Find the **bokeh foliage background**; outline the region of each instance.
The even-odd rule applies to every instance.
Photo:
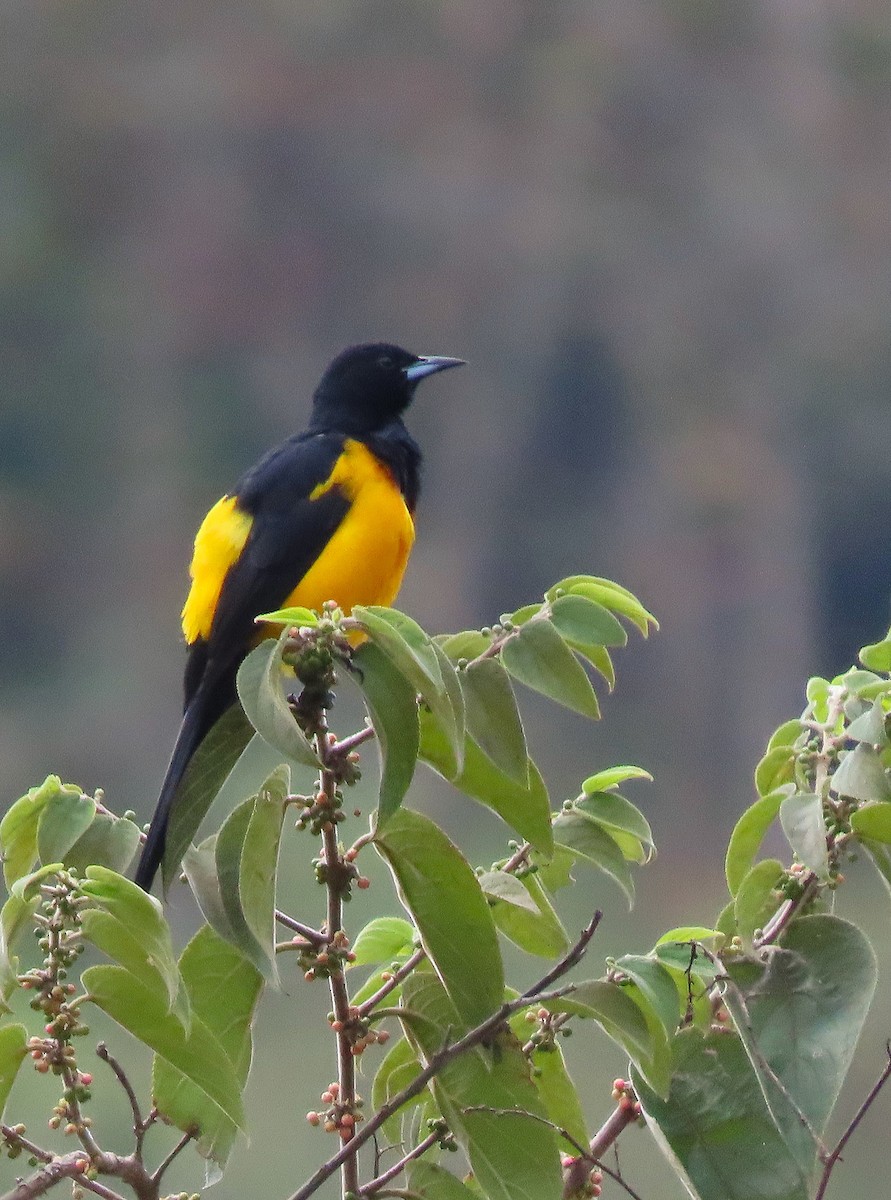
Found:
[[[619,686],[600,729],[536,708],[529,737],[556,798],[594,768],[629,759],[657,775],[647,809],[663,855],[640,881],[640,908],[628,925],[617,892],[592,897],[611,908],[603,948],[631,950],[672,921],[707,917],[690,905],[710,887],[719,906],[721,846],[751,792],[750,773],[768,732],[800,707],[804,679],[843,669],[889,622],[891,314],[891,46],[885,6],[871,0],[528,1],[280,0],[161,3],[7,0],[0,49],[5,109],[0,147],[0,748],[4,805],[52,769],[148,817],[178,721],[181,656],[177,622],[192,534],[207,507],[265,447],[304,423],[309,393],[326,361],[345,343],[383,336],[422,352],[462,355],[472,365],[423,391],[409,421],[428,457],[418,544],[399,603],[433,632],[491,620],[575,569],[611,575],[635,590],[662,620],[662,633],[618,656]],[[453,827],[478,830],[481,861],[501,852],[502,835],[463,805]],[[449,792],[425,781],[420,801],[442,810]],[[647,1200],[675,1196],[659,1171]],[[271,1067],[281,1047],[260,1048]]]

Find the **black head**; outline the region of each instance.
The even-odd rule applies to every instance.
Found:
[[[395,345],[386,343],[372,343],[351,347],[345,350],[329,364],[314,394],[312,424],[313,428],[336,428],[345,432],[369,432],[380,428],[399,417],[411,403],[417,384],[426,376],[462,364],[463,359],[415,355]]]

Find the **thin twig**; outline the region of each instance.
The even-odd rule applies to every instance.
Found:
[[[441,1130],[435,1130],[391,1167],[363,1186],[358,1193],[361,1196],[369,1196],[379,1191],[382,1187],[400,1174],[410,1162],[416,1160],[444,1138]]]
[[[280,910],[275,910],[275,919],[280,924],[303,937],[311,944],[316,947],[322,947],[329,943],[330,938],[328,933],[321,932],[299,921]]]
[[[891,1076],[891,1041],[885,1044],[888,1060],[881,1074],[863,1101],[834,1148],[824,1160],[824,1169],[814,1200],[823,1200],[834,1168],[840,1160],[847,1143],[886,1084]]]
[[[137,1097],[131,1083],[119,1062],[109,1052],[107,1046],[103,1041],[96,1046],[96,1055],[108,1065],[117,1078],[128,1098],[133,1118],[133,1129],[135,1140],[134,1157],[141,1162],[144,1137],[149,1124],[143,1120]]]
[[[194,1132],[188,1131],[181,1138],[162,1161],[152,1175],[152,1180],[156,1185],[160,1184],[163,1176],[169,1167],[177,1157],[195,1137]]]
[[[426,958],[426,951],[422,948],[418,948],[382,985],[379,989],[358,1006],[358,1014],[360,1019],[366,1018],[377,1005],[384,999]]]
[[[372,725],[367,725],[362,729],[330,745],[327,749],[327,754],[331,757],[346,754],[375,737],[375,731]]]
[[[535,999],[545,1002],[558,999],[570,994],[576,989],[573,983],[549,992],[544,991],[554,980],[567,971],[581,959],[600,922],[602,914],[598,911],[583,931],[576,943],[557,965],[516,1000],[504,1003],[496,1011],[458,1040],[447,1044],[429,1058],[427,1063],[409,1084],[379,1108],[355,1135],[353,1139],[319,1167],[310,1179],[291,1196],[289,1200],[306,1200],[340,1167],[343,1162],[373,1136],[393,1114],[423,1091],[431,1079],[455,1058],[486,1041],[516,1012],[520,1011]]]

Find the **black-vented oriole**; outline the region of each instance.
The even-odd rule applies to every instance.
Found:
[[[184,679],[184,715],[136,874],[136,881],[148,891],[163,857],[170,812],[189,761],[213,725],[236,700],[235,678],[241,662],[257,640],[256,615],[286,606],[302,606],[317,610],[332,599],[348,613],[357,604],[391,604],[396,597],[414,539],[413,515],[419,495],[421,451],[401,421],[419,381],[428,376],[463,363],[458,358],[418,356],[392,344],[376,343],[348,348],[329,364],[314,394],[309,428],[268,452],[207,514],[196,535],[190,571],[192,583],[181,617],[188,653]]]

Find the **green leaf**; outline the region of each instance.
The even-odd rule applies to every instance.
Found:
[[[719,1032],[704,1037],[694,1028],[681,1031],[672,1041],[671,1087],[667,1097],[660,1097],[635,1070],[633,1083],[659,1146],[690,1192],[701,1200],[809,1200],[809,1180],[790,1152],[767,1107],[760,1086],[738,1038]]]
[[[393,816],[383,832],[378,831],[373,842],[389,867],[400,890],[400,898],[417,925],[424,946],[462,1019],[472,1026],[491,1014],[502,1002],[504,977],[497,935],[491,913],[474,872],[458,850],[430,819],[403,808]]]
[[[555,845],[552,855],[545,859],[537,852],[533,850],[529,856],[530,863],[536,868],[536,877],[549,893],[553,894],[575,882],[572,870],[576,862],[576,855],[566,847]]]
[[[811,677],[806,686],[806,696],[811,708],[814,717],[818,722],[823,723],[828,719],[830,685],[829,681],[821,677]]]
[[[504,643],[501,653],[502,663],[513,676],[531,688],[575,711],[597,720],[600,714],[596,695],[585,671],[553,626],[544,620],[529,621]]]
[[[886,844],[891,844],[891,802],[874,803],[859,809],[851,815],[850,822],[852,829],[860,836]]]
[[[233,704],[215,724],[196,750],[177,791],[168,826],[162,872],[165,891],[179,872],[180,865],[206,814],[254,734],[254,730],[239,704]]]
[[[60,789],[44,805],[39,817],[37,836],[38,859],[44,863],[64,861],[65,856],[90,826],[96,814],[96,801],[90,797],[81,794],[78,789]]]
[[[732,960],[725,967],[734,985],[726,989],[725,1000],[750,1051],[754,1071],[760,1075],[770,1107],[784,1131],[796,1130],[801,1123],[793,1106],[804,1113],[811,1128],[819,1135],[825,1127],[844,1081],[878,981],[876,959],[868,940],[854,925],[828,913],[797,918],[786,930],[779,946],[765,959]],[[772,1083],[770,1072],[781,1081],[782,1091]],[[765,1060],[771,1072],[763,1070]]]
[[[464,693],[467,733],[499,771],[523,787],[528,786],[529,759],[524,732],[512,686],[507,672],[497,659],[489,658],[471,664],[458,675]]]
[[[205,924],[185,947],[179,966],[189,994],[192,1010],[224,1051],[234,1071],[240,1090],[244,1088],[250,1068],[252,1053],[251,1025],[262,988],[262,976],[241,954]],[[198,1129],[197,1149],[201,1155],[224,1166],[235,1139],[238,1127],[216,1105],[208,1100],[205,1092],[163,1058],[156,1056],[153,1067],[152,1092],[154,1102],[164,1120],[184,1131]]]
[[[864,802],[891,801],[891,783],[882,762],[881,757],[871,745],[861,742],[845,754],[830,781],[830,786],[836,795],[843,796]]]
[[[415,929],[411,924],[401,918],[391,917],[380,917],[372,920],[360,931],[351,948],[355,958],[352,966],[375,965],[381,963],[388,963],[406,951],[410,952],[414,949]]]
[[[664,1029],[653,1008],[633,985],[623,987],[616,983],[602,980],[580,983],[569,996],[553,1001],[543,1001],[542,1006],[553,1012],[568,1012],[583,1019],[594,1019],[604,1031],[635,1063],[639,1064],[645,1075],[662,1091],[667,1087],[667,1041]]]
[[[443,735],[453,771],[460,769],[464,734],[463,700],[460,687],[449,658],[413,620],[396,610],[374,606],[370,607],[357,606],[352,609],[352,616],[360,621],[372,643],[381,650],[425,702]]]
[[[17,988],[18,959],[14,952],[14,948],[24,933],[31,928],[33,916],[40,902],[40,894],[36,894],[27,899],[12,892],[0,910],[0,1002],[0,1011],[10,1011],[6,1002]]]
[[[290,769],[283,764],[271,773],[258,792],[243,844],[239,874],[238,891],[241,909],[248,927],[261,947],[265,948],[270,968],[268,974],[275,975],[275,893],[279,850],[287,797],[290,789]]]
[[[216,866],[216,849],[218,834],[213,834],[201,842],[198,846],[190,845],[183,859],[182,867],[197,902],[205,919],[223,939],[237,945],[236,935],[223,903],[221,888]]]
[[[288,768],[280,768],[270,776],[257,796],[248,798],[235,808],[219,831],[215,847],[215,863],[223,909],[231,931],[232,941],[269,981],[277,985],[278,979],[274,947],[274,900],[275,876],[287,783],[283,772]],[[216,926],[218,934],[225,937],[224,928]]]
[[[757,852],[769,828],[778,816],[782,802],[796,793],[794,785],[788,784],[756,801],[739,819],[729,841],[725,862],[725,871],[729,892],[734,896],[753,863]]]
[[[768,750],[756,766],[754,777],[756,789],[760,797],[766,797],[794,779],[796,755],[794,749],[788,745],[779,745]]]
[[[853,668],[833,682],[844,687],[851,693],[864,699],[873,699],[880,695],[887,694],[889,686],[889,681],[869,671],[858,670]]]
[[[409,1168],[408,1175],[409,1190],[423,1200],[473,1200],[478,1194],[471,1190],[454,1175],[436,1163],[423,1159],[413,1161]]]
[[[881,880],[890,894],[891,892],[891,853],[886,845],[879,841],[863,838],[861,844],[869,859],[875,867]]]
[[[83,874],[92,866],[99,866],[121,875],[127,870],[140,845],[140,829],[133,821],[104,813],[97,813],[89,827],[66,853],[64,857],[64,866]]]
[[[564,579],[547,591],[546,599],[552,603],[563,593],[585,596],[612,611],[627,617],[637,626],[644,637],[648,636],[650,624],[658,630],[658,622],[629,590],[609,580],[594,576],[576,575]]]
[[[256,623],[267,623],[284,625],[289,627],[314,627],[318,625],[320,619],[319,614],[308,608],[301,606],[293,606],[258,615],[255,619]]]
[[[780,821],[784,832],[798,860],[815,873],[819,879],[826,881],[830,878],[826,840],[827,833],[821,800],[816,794],[797,794],[785,797],[780,806]]]
[[[68,794],[80,795],[80,789],[67,785],[62,785],[58,776],[50,775],[40,786],[33,788],[11,806],[0,822],[0,853],[2,853],[4,877],[8,889],[21,877],[29,873],[38,859],[37,837],[40,817],[44,808],[52,798],[64,790]]]
[[[768,859],[757,862],[748,872],[739,885],[734,902],[735,932],[749,944],[755,931],[762,928],[777,909],[782,898],[777,896],[776,891],[785,873],[783,863],[775,859]]]
[[[874,671],[886,673],[891,672],[891,632],[880,642],[863,647],[859,654],[859,659],[864,666]]]
[[[493,634],[485,634],[477,630],[469,630],[450,635],[440,635],[434,638],[435,642],[452,661],[458,663],[475,659],[481,654],[487,651],[493,640]]]
[[[115,916],[101,908],[83,910],[81,931],[85,939],[131,973],[148,989],[160,994],[167,993],[169,1009],[188,1033],[191,1018],[187,992],[182,986],[170,1004],[168,981],[136,933]]]
[[[582,594],[568,594],[554,600],[550,606],[550,621],[564,639],[574,644],[589,646],[620,647],[627,645],[627,634],[624,628],[611,612],[600,603]]]
[[[445,1118],[468,1157],[474,1173],[489,1200],[534,1200],[559,1196],[562,1183],[556,1133],[546,1122],[546,1111],[530,1077],[530,1067],[512,1030],[504,1029],[494,1034],[488,1046],[475,1048],[447,1064],[432,1081],[433,1092]],[[404,982],[405,1026],[406,1034],[426,1061],[441,1048],[444,1041],[461,1035],[461,1017],[432,971],[417,971]]]
[[[881,702],[877,701],[870,706],[865,712],[851,721],[846,731],[848,737],[853,740],[866,742],[874,747],[887,745],[889,740],[886,728],[886,714]]]
[[[99,936],[95,944],[145,983],[146,972],[160,977],[168,998],[167,1012],[173,1009],[181,989],[181,979],[172,944],[171,935],[160,902],[130,880],[102,866],[87,867],[87,880],[80,886],[83,894],[90,897],[97,907],[111,916],[121,929],[113,931],[108,922],[92,921],[90,937]],[[177,1016],[188,1029],[188,1006],[185,1002],[177,1012]]]
[[[511,828],[548,856],[553,850],[553,840],[549,797],[542,778],[532,760],[528,762],[529,782],[526,788],[501,773],[469,737],[465,741],[462,770],[456,775],[450,774],[451,758],[441,730],[428,713],[421,711],[421,757],[440,774],[460,790],[498,814]]]
[[[377,816],[377,826],[382,827],[391,814],[399,808],[411,783],[417,761],[420,737],[417,698],[414,688],[378,646],[367,641],[353,653],[354,677],[359,680],[376,736],[381,759],[381,774]]]
[[[575,810],[583,813],[607,831],[621,848],[626,859],[640,863],[648,862],[656,852],[651,829],[641,811],[617,792],[598,792],[589,792],[575,803]]]
[[[372,1104],[376,1110],[389,1101],[407,1086],[412,1083],[420,1072],[421,1066],[414,1048],[405,1038],[400,1038],[386,1053],[379,1066],[372,1085]],[[422,1092],[385,1122],[384,1129],[392,1141],[399,1141],[400,1125],[403,1115],[413,1108],[425,1104],[429,1098],[429,1093]]]
[[[630,908],[634,899],[634,884],[628,864],[618,844],[600,825],[576,809],[562,810],[553,821],[553,832],[556,843],[570,849],[580,858],[596,866],[614,880],[624,893]]]
[[[496,899],[491,911],[496,925],[509,939],[526,952],[546,958],[555,958],[566,952],[570,944],[569,938],[542,886],[534,874],[519,879],[502,871],[490,871],[480,876],[480,884],[487,895]]]
[[[238,695],[245,713],[253,726],[265,741],[276,750],[298,763],[315,768],[321,765],[314,749],[297,723],[284,695],[282,684],[283,668],[282,657],[287,636],[286,630],[277,641],[264,640],[246,658],[239,669],[237,677]]]
[[[720,940],[722,936],[721,931],[706,926],[678,926],[660,936],[655,945],[659,947],[682,943],[687,944],[694,942],[705,942],[713,939]]]
[[[780,725],[771,736],[768,742],[767,751],[783,746],[792,746],[801,737],[804,730],[800,718],[793,718]]]
[[[20,1024],[7,1024],[0,1027],[0,1118],[2,1118],[5,1107],[19,1068],[27,1053],[27,1043],[28,1035],[25,1026]]]
[[[548,1118],[557,1129],[565,1130],[579,1145],[587,1145],[589,1138],[584,1112],[575,1086],[567,1069],[559,1037],[549,1049],[537,1048],[532,1052],[533,1082],[546,1111]],[[526,1042],[530,1026],[525,1022],[528,1011],[515,1014],[510,1020],[511,1027],[520,1042]],[[568,1140],[563,1144],[566,1151],[574,1154],[578,1152]]]
[[[642,768],[635,766],[615,766],[598,772],[584,780],[582,784],[582,789],[585,794],[610,791],[630,779],[643,779],[653,783],[653,776]]]
[[[662,1024],[668,1036],[672,1036],[677,1030],[681,1014],[678,999],[678,992],[673,978],[667,968],[654,956],[626,955],[616,960],[616,968],[630,978],[646,997]]]
[[[82,981],[93,1002],[115,1021],[176,1068],[211,1099],[239,1129],[245,1129],[240,1082],[230,1060],[218,1039],[198,1017],[193,1018],[188,1036],[175,1016],[166,1011],[160,994],[148,989],[123,967],[101,965],[88,968],[83,972]]]

